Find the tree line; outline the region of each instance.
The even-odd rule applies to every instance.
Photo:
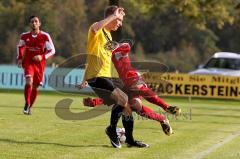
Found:
[[[156,60],[165,64],[170,68],[170,71],[179,71],[186,72],[195,68],[196,66],[204,61],[215,52],[220,51],[239,52],[240,48],[240,19],[239,4],[234,0],[172,0],[118,0],[119,5],[124,7],[126,14],[122,29],[122,38],[134,40],[134,45],[132,51],[133,56],[138,60]],[[13,0],[0,0],[0,64],[12,64],[16,63],[16,45],[19,39],[20,33],[24,32],[28,30],[28,25],[27,18],[31,15],[37,15],[41,18],[42,26],[42,30],[49,32],[52,37],[57,52],[55,57],[48,61],[49,64],[53,62],[59,63],[70,57],[79,53],[85,53],[86,49],[87,35],[89,26],[94,22],[103,18],[103,12],[105,7],[109,5],[109,0]]]

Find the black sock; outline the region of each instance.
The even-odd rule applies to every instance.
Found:
[[[112,109],[111,114],[110,125],[113,130],[116,130],[117,124],[122,114],[123,108],[122,106],[118,105],[114,105]]]
[[[122,122],[125,129],[126,141],[128,143],[130,143],[134,141],[133,134],[134,120],[132,115],[130,116],[122,115]]]

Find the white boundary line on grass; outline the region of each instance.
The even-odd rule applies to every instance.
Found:
[[[240,131],[238,131],[233,133],[227,137],[222,141],[212,146],[206,150],[199,153],[194,156],[193,159],[201,159],[205,157],[209,154],[211,153],[220,147],[227,143],[231,141],[235,138],[239,136],[240,136]]]

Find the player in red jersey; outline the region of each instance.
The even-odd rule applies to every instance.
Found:
[[[160,97],[156,95],[156,93],[151,90],[144,81],[140,73],[135,69],[131,66],[131,62],[129,57],[129,53],[131,49],[129,43],[120,43],[115,46],[115,48],[112,52],[112,61],[118,73],[120,78],[124,84],[125,88],[125,92],[128,94],[129,98],[129,103],[132,109],[136,111],[139,115],[144,116],[150,119],[154,120],[159,121],[165,134],[167,135],[171,135],[172,133],[172,129],[169,123],[168,119],[161,115],[154,112],[154,111],[147,107],[142,104],[141,99],[142,97],[148,101],[161,107],[167,112],[176,115],[180,115],[181,111],[181,109],[175,106],[170,106],[163,101]]]
[[[130,45],[127,43],[119,43],[117,47],[112,51],[112,60],[121,80],[122,80],[126,89],[128,96],[129,94],[129,99],[132,99],[142,97],[148,101],[161,107],[167,112],[176,115],[180,115],[181,111],[181,109],[175,106],[170,106],[163,101],[160,97],[156,95],[156,93],[151,90],[144,81],[142,77],[138,71],[131,66],[131,62],[129,57],[129,53],[131,49]]]
[[[19,42],[17,46],[17,53],[18,67],[23,67],[24,71],[24,74],[26,82],[24,90],[25,102],[23,113],[28,115],[32,114],[30,109],[33,105],[36,98],[38,94],[38,87],[43,84],[42,83],[44,73],[44,69],[46,64],[46,60],[54,54],[55,54],[55,49],[51,38],[49,34],[45,32],[40,30],[41,23],[39,17],[35,16],[30,16],[29,19],[30,31],[25,33],[21,34]]]

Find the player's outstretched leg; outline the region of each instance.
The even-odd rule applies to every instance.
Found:
[[[167,107],[165,111],[168,113],[178,116],[181,114],[181,109],[179,107],[175,106],[168,106],[168,109]]]
[[[138,114],[145,117],[149,119],[155,120],[159,122],[160,122],[162,129],[165,134],[169,136],[173,133],[173,131],[170,125],[169,120],[165,117],[161,115],[154,112],[154,111],[147,107],[142,105],[142,108]]]
[[[102,105],[103,101],[101,98],[94,98],[96,99],[90,98],[84,98],[83,100],[84,106],[96,107],[97,106]],[[168,113],[178,116],[181,114],[181,109],[179,107],[175,106],[168,106],[166,103],[165,106],[163,109]],[[155,95],[152,97],[145,97],[149,102],[150,100],[150,102],[155,104],[156,102],[158,105],[162,105],[162,103],[164,103],[158,96],[154,97]]]
[[[170,106],[163,101],[158,95],[149,88],[148,89],[147,85],[143,85],[137,89],[141,90],[139,91],[141,96],[145,99],[151,103],[155,104],[161,107],[167,112],[174,115],[179,116],[181,113],[181,109],[179,107],[175,106]]]
[[[137,114],[139,114],[139,115],[147,118],[150,119],[160,122],[162,129],[165,134],[169,136],[173,133],[173,131],[167,118],[164,116],[154,112],[153,110],[148,107],[147,107],[143,105],[142,104],[141,99],[137,98],[134,98],[130,100],[131,105],[132,109],[136,110]]]
[[[162,129],[165,134],[169,136],[174,133],[173,132],[173,131],[171,127],[168,119],[166,117],[166,119],[160,122]]]

